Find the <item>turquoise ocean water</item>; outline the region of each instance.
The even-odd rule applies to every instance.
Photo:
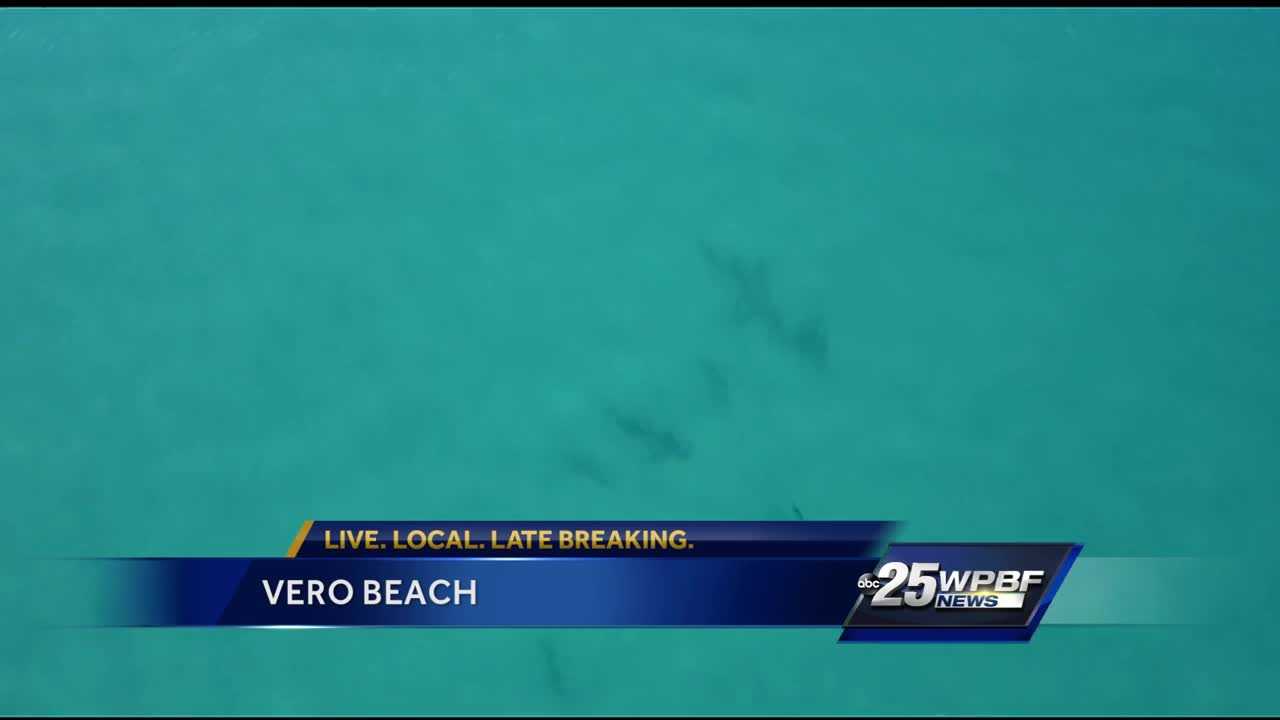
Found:
[[[1275,712],[1280,630],[1255,614],[1280,590],[1274,556],[1280,477],[1280,15],[1273,11],[1,11],[0,16],[0,332],[0,713],[238,713],[1048,713]],[[1213,574],[1164,602],[1215,605],[1231,623],[1217,627],[1048,626],[1020,646],[836,646],[834,631],[426,631],[76,630],[47,627],[85,587],[47,561],[74,555],[281,555],[303,519],[814,519],[903,519],[905,540],[1080,540],[1088,557],[1261,555],[1244,577]],[[616,417],[671,434],[683,453],[645,447]]]

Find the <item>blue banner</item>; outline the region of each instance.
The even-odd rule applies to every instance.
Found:
[[[831,627],[843,641],[1025,641],[1031,637],[1081,546],[1072,544],[894,544],[883,550],[893,522],[430,523],[426,522],[306,522],[283,558],[138,558],[109,560],[118,601],[109,626],[389,627]]]

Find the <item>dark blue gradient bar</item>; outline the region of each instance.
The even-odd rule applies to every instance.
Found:
[[[510,557],[588,556],[593,557],[786,557],[801,556],[832,557],[859,557],[879,554],[896,524],[882,521],[846,521],[824,522],[792,521],[758,522],[704,521],[639,521],[545,522],[317,521],[305,526],[305,536],[295,543],[296,558],[342,557],[472,557],[488,555]],[[609,548],[566,546],[561,543],[561,532],[607,540],[615,530],[621,538],[653,539],[666,538],[667,546]],[[495,536],[503,546],[513,532],[548,530],[552,543],[551,547],[494,547]],[[410,546],[411,538],[420,542],[429,538],[434,546]],[[460,547],[457,542],[465,539],[470,545]]]
[[[303,559],[163,558],[114,561],[120,569],[115,588],[129,611],[105,624],[120,626],[438,626],[507,627],[822,626],[839,627],[858,596],[856,579],[875,566],[876,558],[801,558],[435,558]],[[394,605],[364,605],[364,582],[376,583],[384,597],[387,580],[399,580],[402,599],[415,579],[426,595],[431,582],[442,581],[435,596],[460,604]],[[320,582],[320,602],[286,604],[283,590],[273,606],[267,592],[289,579]],[[355,596],[345,605],[333,604],[346,593],[329,594],[336,580],[349,581]],[[455,585],[475,588],[475,604],[454,594]]]

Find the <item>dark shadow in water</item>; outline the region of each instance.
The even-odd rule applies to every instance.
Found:
[[[731,405],[731,393],[728,381],[721,367],[713,361],[702,360],[699,365],[700,372],[709,397],[713,406],[718,410],[725,410]]]
[[[739,257],[719,250],[704,241],[700,243],[702,256],[714,273],[727,285],[732,296],[733,316],[740,323],[753,323],[762,327],[771,341],[803,358],[817,370],[825,371],[828,365],[828,341],[825,321],[817,315],[798,322],[788,320],[777,305],[773,292],[769,266],[764,260]]]
[[[554,696],[562,700],[566,698],[569,693],[562,664],[553,644],[549,639],[544,638],[539,641],[539,649],[544,661],[548,686]]]
[[[578,451],[570,451],[563,454],[561,459],[564,466],[571,474],[584,478],[596,485],[603,488],[611,488],[614,484],[607,469],[591,455]]]
[[[657,425],[651,419],[609,408],[605,412],[617,429],[626,437],[644,449],[650,460],[656,462],[688,460],[692,454],[692,444],[671,430]]]

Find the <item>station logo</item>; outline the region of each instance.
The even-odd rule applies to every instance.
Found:
[[[1078,544],[893,544],[874,571],[862,574],[857,580],[858,598],[845,623],[841,641],[933,641],[990,640],[1027,641],[1031,637],[1081,548]]]

